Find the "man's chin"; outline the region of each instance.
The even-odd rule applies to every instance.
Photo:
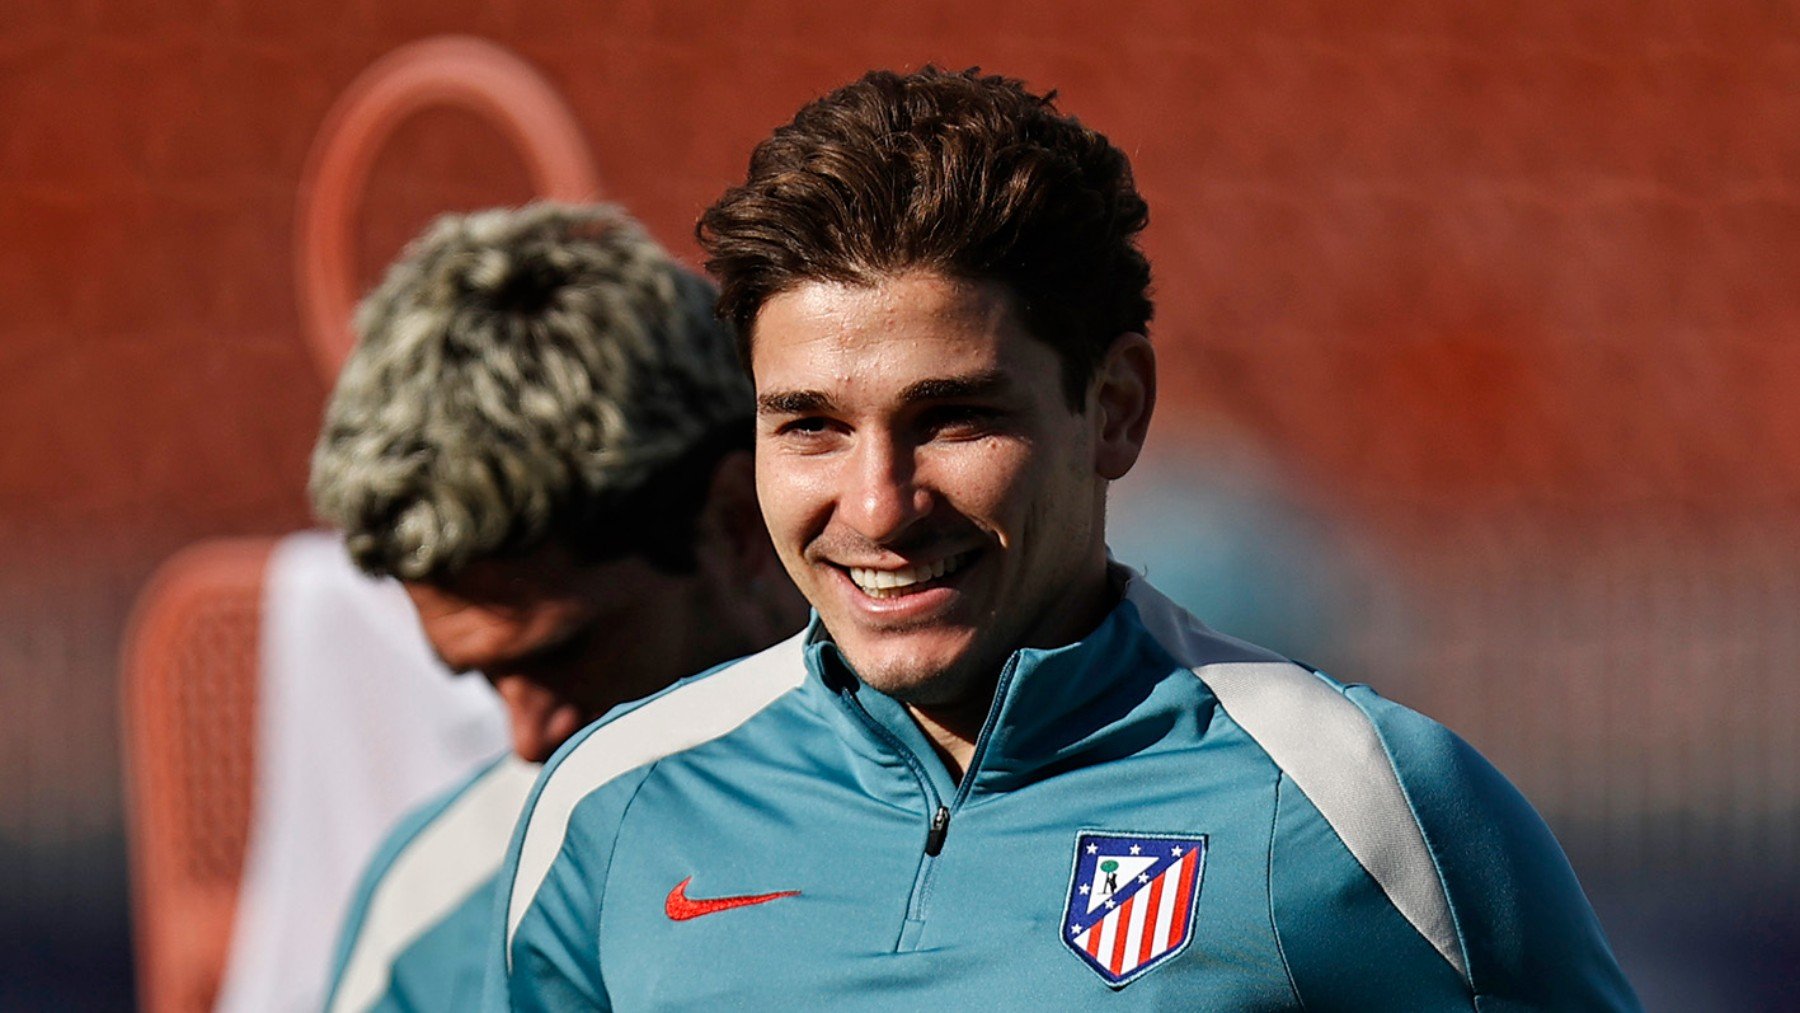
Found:
[[[970,680],[968,670],[973,653],[973,631],[923,630],[838,641],[851,667],[865,684],[901,701],[918,707],[937,707],[960,702]]]
[[[532,709],[509,707],[509,716],[514,753],[526,762],[543,763],[563,744],[590,721],[586,710],[572,703],[560,701],[553,705]]]

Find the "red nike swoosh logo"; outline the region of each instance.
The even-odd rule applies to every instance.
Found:
[[[682,921],[735,908],[760,904],[787,897],[800,895],[800,891],[793,890],[761,894],[702,899],[690,899],[686,894],[686,889],[691,881],[691,875],[672,889],[666,898],[665,911],[670,920]]]

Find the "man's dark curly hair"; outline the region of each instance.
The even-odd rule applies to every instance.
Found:
[[[1125,155],[1100,134],[1055,109],[1055,93],[1032,95],[1018,79],[926,67],[910,75],[878,70],[809,104],[753,151],[746,183],[731,189],[701,217],[696,232],[720,288],[719,315],[735,325],[746,365],[756,317],[767,300],[810,280],[865,284],[913,270],[999,283],[1009,291],[1027,329],[1059,352],[1070,407],[1081,411],[1095,368],[1114,338],[1126,332],[1145,333],[1152,314],[1149,266],[1136,241],[1149,216]]]

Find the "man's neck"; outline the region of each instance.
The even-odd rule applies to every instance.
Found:
[[[959,783],[972,762],[976,743],[993,701],[993,695],[990,691],[984,702],[959,708],[940,708],[924,709],[908,704],[908,711],[924,733],[950,774],[952,781]]]
[[[1000,673],[1013,651],[1009,651],[985,677],[972,681],[971,690],[960,700],[942,705],[907,705],[908,710],[948,769],[953,781],[959,782],[971,765],[979,736],[995,703]],[[1122,598],[1129,571],[1109,565],[1102,579],[1089,594],[1075,597],[1076,607],[1069,611],[1060,635],[1028,639],[1019,646],[1049,648],[1064,646],[1084,638],[1100,624]]]

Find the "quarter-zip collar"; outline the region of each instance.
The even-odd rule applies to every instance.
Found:
[[[1195,705],[1210,695],[1148,634],[1134,599],[1151,590],[1133,572],[1119,601],[1092,632],[1071,644],[1049,649],[1026,648],[1013,651],[1003,667],[985,724],[962,783],[955,782],[904,704],[860,681],[815,614],[806,635],[807,691],[817,697],[818,708],[856,755],[896,774],[903,768],[927,782],[938,798],[927,801],[958,807],[1015,790],[1061,771],[1132,754],[1164,739],[1175,724],[1204,722],[1211,709]]]

